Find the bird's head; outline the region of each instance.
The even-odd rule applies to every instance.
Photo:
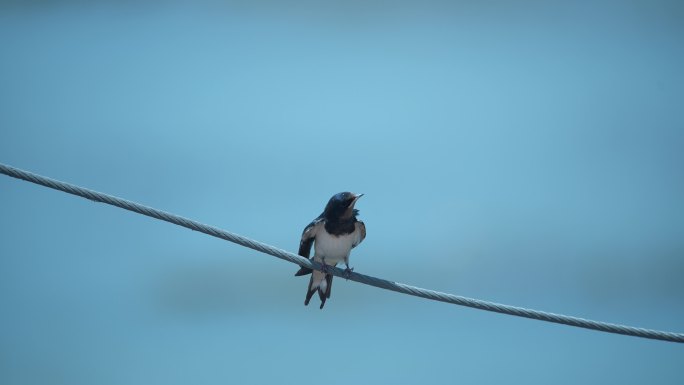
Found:
[[[349,192],[342,192],[337,194],[336,194],[331,198],[326,206],[324,213],[325,217],[332,220],[343,220],[348,219],[355,215],[358,211],[353,208],[359,198],[365,194],[356,194]]]

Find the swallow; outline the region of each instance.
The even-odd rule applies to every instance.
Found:
[[[323,265],[323,271],[314,270],[302,267],[294,276],[311,275],[304,304],[308,305],[313,295],[317,290],[321,301],[320,310],[324,307],[326,300],[330,298],[333,275],[328,273],[327,266],[334,266],[343,261],[346,266],[345,273],[348,277],[354,269],[349,266],[349,258],[351,250],[357,246],[366,238],[366,228],[364,223],[357,219],[358,210],[353,207],[364,194],[354,194],[350,192],[341,192],[331,197],[324,210],[319,216],[306,226],[302,234],[298,254],[303,257],[309,258],[312,245],[314,246],[314,253],[313,260]]]

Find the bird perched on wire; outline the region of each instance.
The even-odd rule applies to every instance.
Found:
[[[349,266],[349,257],[351,250],[363,241],[366,235],[365,223],[356,219],[359,211],[353,207],[364,194],[354,194],[350,192],[342,192],[335,195],[330,199],[322,213],[303,230],[298,255],[309,258],[312,243],[314,247],[313,260],[323,265],[323,271],[314,270],[303,267],[294,275],[298,276],[312,274],[308,287],[304,305],[308,305],[313,295],[317,290],[321,301],[320,310],[324,307],[326,301],[330,296],[333,277],[328,271],[327,266],[334,266],[343,261],[346,266],[345,272],[348,277],[354,269]]]

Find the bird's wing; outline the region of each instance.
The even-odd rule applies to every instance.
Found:
[[[316,219],[308,225],[307,225],[302,234],[298,254],[303,257],[308,259],[310,255],[311,248],[315,239],[317,233],[323,224],[322,216]],[[313,271],[310,269],[305,267],[301,267],[295,274],[295,276],[300,276],[309,274]]]
[[[323,221],[320,217],[308,224],[302,234],[298,254],[303,257],[309,258],[311,249],[317,233]]]
[[[364,222],[358,220],[355,224],[355,231],[356,231],[358,235],[353,244],[352,243],[352,248],[356,247],[359,244],[365,239],[366,235],[366,228]]]

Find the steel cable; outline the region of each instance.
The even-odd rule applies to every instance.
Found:
[[[418,297],[494,312],[600,331],[605,332],[673,342],[684,343],[684,334],[640,328],[591,320],[490,302],[421,288],[353,272],[348,278],[340,268],[328,267],[328,271],[333,275],[368,285]],[[321,265],[295,254],[225,230],[137,203],[25,171],[0,163],[0,173],[16,178],[85,198],[97,202],[104,203],[194,230],[250,248],[308,268],[320,270]]]

